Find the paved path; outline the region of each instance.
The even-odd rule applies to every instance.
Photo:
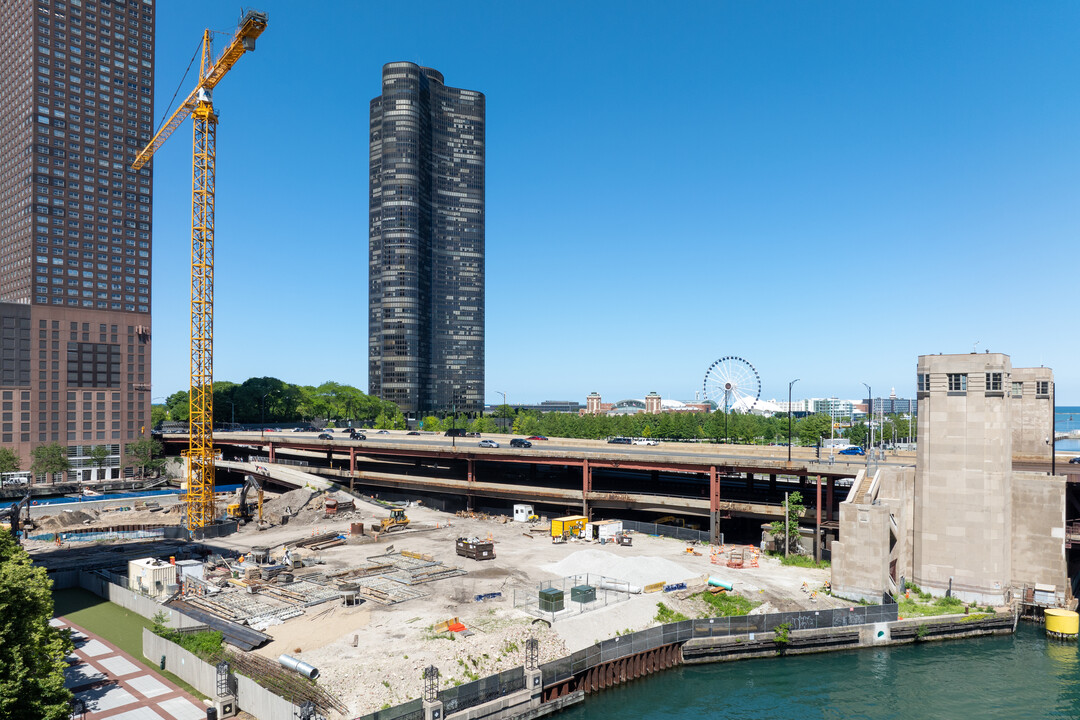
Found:
[[[85,720],[199,720],[206,717],[206,707],[204,703],[152,671],[139,661],[99,636],[89,632],[61,617],[50,621],[55,627],[70,627],[76,650],[70,659],[76,661],[65,673],[65,685],[74,692],[75,698],[85,703]]]

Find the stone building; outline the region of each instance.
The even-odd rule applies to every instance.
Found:
[[[1026,442],[1033,438],[1040,402],[1052,395],[1053,375],[1047,368],[1013,370],[1009,357],[999,353],[920,356],[917,369],[918,445],[915,468],[883,467],[870,476],[860,472],[840,510],[840,542],[833,544],[833,587],[843,597],[878,599],[884,591],[899,595],[903,578],[940,597],[948,592],[968,602],[1003,603],[1024,587],[1037,583],[1054,585],[1063,600],[1068,586],[1065,550],[1065,478],[1012,470],[1014,437]],[[1031,382],[1031,399],[1015,396],[1014,380],[1024,393]]]

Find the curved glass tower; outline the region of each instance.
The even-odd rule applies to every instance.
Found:
[[[382,91],[370,104],[369,331],[369,393],[398,404],[405,414],[421,415],[435,411],[479,412],[483,407],[484,389],[485,101],[483,93],[445,86],[441,73],[405,61],[383,66]]]

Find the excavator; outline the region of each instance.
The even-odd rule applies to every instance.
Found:
[[[379,527],[375,529],[378,532],[390,532],[395,530],[407,528],[410,523],[410,519],[405,514],[403,509],[392,509],[389,517],[379,519]]]
[[[238,502],[229,504],[226,509],[227,518],[239,520],[244,523],[251,521],[253,510],[257,508],[258,524],[263,525],[263,505],[264,495],[262,486],[254,476],[245,474],[245,482],[240,494]],[[246,501],[248,492],[253,489],[257,492],[257,503],[250,503]]]
[[[23,524],[28,528],[34,527],[33,522],[29,515],[29,507],[31,495],[29,489],[24,497],[9,507],[0,511],[0,525],[10,530],[17,542],[20,540],[20,529]],[[25,524],[22,520],[22,512],[24,507],[28,509]]]

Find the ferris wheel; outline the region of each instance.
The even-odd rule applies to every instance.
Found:
[[[725,413],[731,410],[747,413],[752,411],[760,397],[761,386],[759,373],[747,360],[736,356],[725,356],[712,363],[706,373],[704,380],[704,398],[715,403],[718,409],[724,409]]]

